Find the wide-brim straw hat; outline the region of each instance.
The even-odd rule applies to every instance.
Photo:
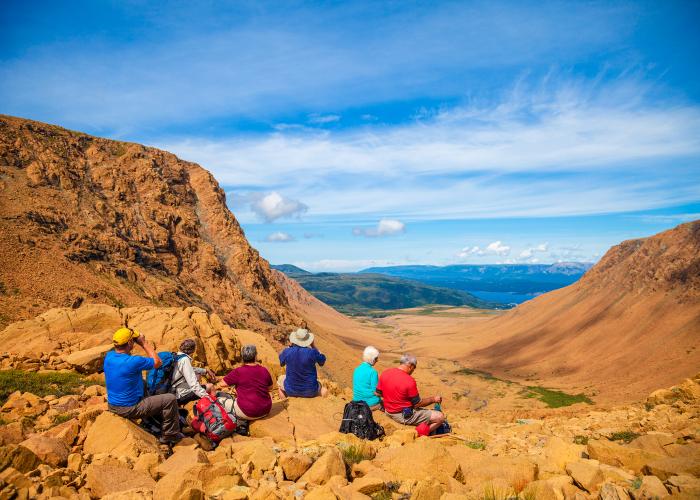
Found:
[[[307,347],[311,345],[314,341],[314,335],[307,329],[300,328],[290,334],[289,339],[291,343],[303,347]]]

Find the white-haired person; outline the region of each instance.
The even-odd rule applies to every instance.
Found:
[[[445,416],[441,411],[426,409],[429,405],[442,402],[442,398],[439,394],[431,397],[420,397],[416,382],[412,375],[417,365],[417,358],[410,354],[403,354],[400,359],[399,366],[385,370],[380,375],[377,387],[377,393],[382,397],[386,414],[395,421],[403,425],[414,426],[425,423],[429,426],[429,432],[435,431],[445,420]]]
[[[353,377],[353,400],[366,402],[372,411],[382,409],[381,399],[376,393],[376,389],[379,377],[377,371],[374,366],[379,358],[379,352],[374,346],[367,346],[363,352],[362,358],[363,362],[354,370]]]

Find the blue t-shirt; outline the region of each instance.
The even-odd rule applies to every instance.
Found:
[[[327,358],[315,348],[294,345],[285,349],[280,353],[279,358],[281,366],[286,366],[286,376],[284,384],[284,389],[288,396],[303,397],[313,397],[317,395],[319,390],[319,384],[317,379],[316,362],[322,367]]]
[[[144,384],[142,377],[142,371],[154,368],[154,362],[153,358],[120,353],[112,350],[106,353],[104,364],[104,370],[108,404],[118,406],[135,406],[143,397]]]
[[[353,400],[358,401],[364,401],[370,406],[379,404],[380,399],[375,393],[376,388],[378,381],[378,373],[369,363],[364,362],[355,369],[353,376]]]

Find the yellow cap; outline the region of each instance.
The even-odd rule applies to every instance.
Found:
[[[113,341],[114,345],[119,346],[123,345],[127,343],[132,339],[138,338],[140,334],[136,331],[129,328],[124,327],[117,329],[113,336]]]

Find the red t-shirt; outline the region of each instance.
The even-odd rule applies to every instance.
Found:
[[[391,368],[381,372],[376,389],[382,393],[383,404],[387,412],[392,413],[399,413],[405,408],[412,407],[416,400],[419,396],[415,379],[409,374],[398,368]]]
[[[271,408],[272,402],[268,389],[272,383],[272,379],[268,370],[264,367],[260,365],[244,365],[234,369],[223,378],[224,382],[230,386],[235,386],[237,395],[237,402],[239,407],[247,416],[257,418],[265,415],[269,413]]]

